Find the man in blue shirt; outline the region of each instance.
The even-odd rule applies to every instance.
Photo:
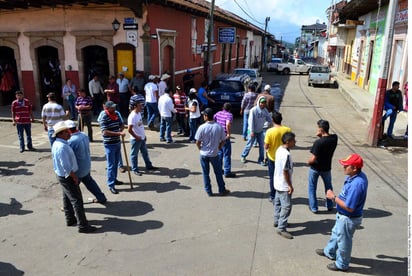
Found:
[[[89,140],[88,136],[84,133],[77,130],[76,125],[72,120],[66,120],[65,122],[70,131],[71,136],[68,142],[74,153],[75,154],[79,169],[75,172],[79,179],[79,182],[83,182],[86,187],[95,197],[93,200],[94,203],[99,203],[104,204],[107,200],[104,194],[101,190],[96,182],[92,177],[90,173],[91,167],[91,158],[90,153]]]
[[[333,191],[329,189],[326,194],[327,198],[335,201],[337,211],[335,224],[332,230],[331,238],[325,248],[316,250],[317,254],[336,261],[326,266],[328,269],[334,271],[347,271],[349,267],[349,263],[351,258],[352,242],[353,235],[355,231],[360,225],[362,221],[363,211],[364,205],[366,200],[368,184],[368,180],[366,176],[361,170],[363,166],[363,159],[357,154],[351,154],[346,159],[338,160],[343,167],[346,178],[342,190],[337,197]]]
[[[79,180],[76,173],[79,169],[75,155],[72,149],[69,145],[67,141],[70,137],[70,133],[68,128],[64,121],[56,123],[53,127],[54,132],[53,135],[56,139],[52,146],[52,157],[54,170],[62,187],[63,195],[63,204],[67,226],[74,226],[78,225],[80,233],[87,233],[94,232],[97,228],[89,225],[85,215],[83,204],[82,194],[79,185]]]

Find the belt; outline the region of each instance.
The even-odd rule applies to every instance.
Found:
[[[351,216],[347,215],[340,212],[337,213],[340,215],[345,216],[349,218],[358,218],[362,216],[363,215]]]

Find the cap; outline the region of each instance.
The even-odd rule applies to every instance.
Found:
[[[198,92],[197,91],[195,88],[191,88],[189,92],[189,94],[193,94]]]
[[[67,121],[64,121],[66,125],[69,129],[74,128],[76,128],[76,125],[74,121],[70,120],[65,120]]]
[[[160,79],[163,81],[171,77],[170,76],[170,75],[166,73],[162,75]]]
[[[112,101],[108,101],[105,103],[105,107],[108,108],[116,108],[117,105]]]
[[[213,118],[214,113],[213,109],[209,108],[206,108],[203,112],[202,110],[202,114],[207,116],[209,118]]]
[[[264,88],[264,90],[266,90],[270,91],[271,87],[269,84],[266,84]]]
[[[347,157],[347,158],[339,160],[339,163],[344,166],[353,166],[360,169],[361,168],[363,167],[363,159],[357,154],[352,154]]]
[[[154,80],[155,78],[155,76],[153,75],[149,75],[148,78],[150,80]]]
[[[62,131],[65,130],[69,129],[66,124],[65,121],[59,121],[61,122],[57,122],[53,127],[54,133],[53,132],[52,137],[56,137],[57,134]]]
[[[268,101],[266,99],[266,97],[262,96],[261,96],[258,101],[260,103]]]
[[[181,88],[178,84],[176,87],[177,90],[181,90]]]

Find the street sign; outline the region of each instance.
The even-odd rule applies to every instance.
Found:
[[[233,44],[235,43],[236,33],[236,28],[234,27],[222,27],[218,29],[218,42],[221,43],[229,43]]]
[[[138,24],[134,23],[132,24],[123,24],[123,30],[137,30],[138,28]]]

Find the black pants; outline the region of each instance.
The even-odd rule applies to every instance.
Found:
[[[87,228],[88,224],[85,214],[83,203],[82,194],[79,185],[74,183],[73,179],[70,176],[66,178],[62,177],[57,177],[62,187],[63,197],[63,205],[67,224],[68,223],[73,222],[76,218],[79,228]]]
[[[83,131],[84,127],[86,126],[88,130],[88,135],[90,143],[91,142],[93,141],[93,137],[92,122],[92,113],[90,112],[86,114],[83,114],[79,113],[78,120],[78,127],[79,131]]]

